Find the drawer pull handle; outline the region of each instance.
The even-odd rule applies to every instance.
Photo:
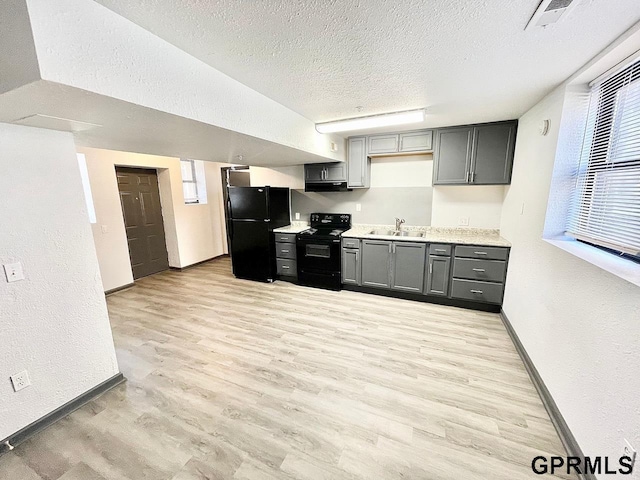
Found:
[[[472,290],[474,289],[470,290],[471,293],[478,294],[483,294],[483,291],[481,290]]]
[[[446,252],[446,249],[440,249],[436,248],[435,251],[438,252]]]
[[[485,269],[477,268],[475,268],[471,269],[475,272],[483,272],[487,271]]]
[[[487,255],[487,252],[475,251],[474,250],[474,254],[479,255]]]
[[[291,267],[284,265],[281,267],[284,269],[288,269]]]

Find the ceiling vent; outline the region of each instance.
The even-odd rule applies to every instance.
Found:
[[[539,27],[545,27],[548,25],[558,22],[561,18],[565,18],[572,9],[578,4],[580,0],[542,0],[542,1],[533,15],[525,28],[525,31]]]

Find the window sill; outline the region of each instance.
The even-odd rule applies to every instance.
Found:
[[[640,287],[640,264],[594,247],[567,237],[557,237],[555,238],[543,238],[546,242],[559,248],[620,278]]]

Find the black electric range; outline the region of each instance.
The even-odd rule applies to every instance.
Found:
[[[303,285],[334,290],[341,290],[341,234],[351,228],[351,214],[337,214],[313,213],[310,217],[310,229],[298,234],[296,242],[297,254],[298,282]]]

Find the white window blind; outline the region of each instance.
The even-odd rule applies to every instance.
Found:
[[[580,161],[575,175],[576,181],[566,234],[578,239],[634,256],[640,255],[640,60],[592,86],[588,117]]]

